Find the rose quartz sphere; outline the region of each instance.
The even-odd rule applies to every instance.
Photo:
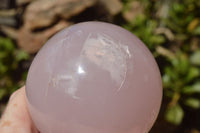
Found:
[[[116,25],[100,22],[84,22],[69,27],[59,32],[48,41],[39,52],[35,58],[30,68],[27,79],[26,86],[27,104],[33,120],[36,126],[41,133],[147,133],[150,129],[155,121],[158,114],[161,103],[162,93],[162,86],[160,73],[157,65],[152,55],[145,45],[135,36],[128,31]]]

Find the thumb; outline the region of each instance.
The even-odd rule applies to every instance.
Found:
[[[22,87],[13,93],[10,98],[7,106],[4,113],[3,114],[2,118],[0,120],[0,133],[38,133],[38,132],[34,125],[32,121],[29,113],[27,108],[25,91],[25,87]]]

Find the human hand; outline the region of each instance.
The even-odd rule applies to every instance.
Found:
[[[4,113],[3,114],[1,119],[0,120],[0,133],[39,133],[35,126],[34,125],[29,114],[26,102],[25,87],[23,87],[21,88],[12,94],[10,98],[7,106]]]

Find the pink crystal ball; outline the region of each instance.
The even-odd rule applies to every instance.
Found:
[[[162,96],[162,86],[160,73],[158,67],[154,58],[148,49],[138,38],[128,31],[118,26],[112,24],[101,22],[84,22],[69,27],[61,31],[52,37],[40,50],[33,61],[28,74],[26,85],[26,91],[28,108],[35,125],[41,133],[147,133],[150,129],[155,121],[160,108]]]

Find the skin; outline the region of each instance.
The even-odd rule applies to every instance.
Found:
[[[39,133],[32,121],[29,113],[28,110],[26,102],[25,87],[22,87],[12,94],[10,98],[7,106],[0,120],[0,133]]]

